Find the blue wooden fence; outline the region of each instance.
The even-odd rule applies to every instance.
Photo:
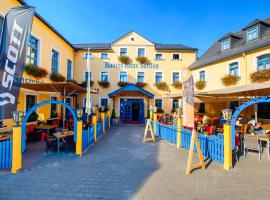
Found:
[[[11,169],[12,165],[12,138],[5,140],[0,142],[0,169]]]
[[[172,126],[162,124],[158,123],[156,123],[156,135],[174,144],[178,143],[177,142],[177,128]]]
[[[102,135],[103,131],[103,126],[101,121],[100,120],[97,124],[97,138],[98,138]]]
[[[224,163],[224,139],[223,134],[213,135],[209,136],[198,133],[198,138],[201,149],[204,156],[209,158],[222,164]],[[181,147],[185,149],[189,149],[190,147],[190,142],[192,133],[191,130],[187,129],[186,129],[182,127],[181,132],[182,145]],[[197,152],[196,148],[195,147],[194,152]]]
[[[105,127],[106,129],[109,128],[109,117],[106,116],[105,119]]]
[[[94,141],[94,127],[92,126],[88,128],[90,129],[88,130],[83,130],[82,135],[82,147],[83,151],[89,147]]]

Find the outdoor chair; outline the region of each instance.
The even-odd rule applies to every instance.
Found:
[[[27,128],[27,137],[28,141],[32,141],[30,142],[41,140],[42,136],[42,134],[43,130],[40,130],[36,129],[34,125],[29,125]]]
[[[46,134],[46,145],[45,150],[48,154],[49,149],[52,149],[50,148],[55,149],[57,148],[57,140],[54,136],[50,136]]]
[[[261,142],[260,144],[258,138],[258,136],[257,135],[253,135],[245,134],[244,137],[244,153],[245,157],[246,157],[249,150],[258,151],[259,155],[259,161],[261,160],[262,148]]]

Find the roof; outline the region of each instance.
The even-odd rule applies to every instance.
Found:
[[[230,33],[239,38],[235,41],[233,43],[232,48],[223,52],[221,52],[220,45],[220,40],[215,42],[198,60],[189,67],[190,71],[216,62],[219,61],[232,57],[240,55],[244,53],[258,49],[270,45],[270,17],[262,21],[263,23],[269,25],[261,34],[259,38],[255,40],[250,42],[246,42],[245,39],[245,31],[243,30],[234,33]],[[224,36],[223,39],[225,39]]]
[[[94,43],[92,44],[74,44],[74,47],[78,50],[88,50],[86,49],[93,50],[110,50],[111,48],[111,44],[107,43]]]
[[[191,47],[181,44],[155,44],[156,49],[159,50],[193,50],[197,51],[199,49]]]
[[[146,90],[145,90],[142,88],[132,83],[131,83],[127,84],[127,85],[120,88],[108,94],[109,97],[111,98],[116,95],[122,92],[138,92],[142,93],[151,98],[154,98],[154,94],[151,93]]]
[[[62,39],[71,47],[74,49],[76,48],[61,34],[48,22],[41,16],[36,12],[35,11],[35,16],[40,20],[47,26],[56,34]],[[23,0],[16,0],[23,5],[30,6]]]

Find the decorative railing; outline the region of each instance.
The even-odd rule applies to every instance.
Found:
[[[100,120],[97,124],[97,138],[98,138],[102,135],[103,131],[103,126],[101,121]]]
[[[106,116],[105,119],[105,128],[107,129],[109,126],[109,117]]]
[[[9,138],[9,139],[2,141],[0,141],[0,169],[11,169],[12,165],[12,138]]]
[[[174,144],[178,143],[177,142],[177,128],[172,126],[162,124],[158,123],[156,123],[156,135]]]
[[[90,126],[92,127],[89,127],[89,129],[85,130],[82,131],[82,150],[85,151],[93,142],[94,144],[94,126]]]

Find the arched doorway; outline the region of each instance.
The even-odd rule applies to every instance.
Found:
[[[243,110],[251,105],[259,103],[270,103],[270,97],[261,97],[259,98],[255,98],[248,101],[244,103],[239,107],[237,108],[232,117],[231,123],[232,131],[232,150],[236,149],[235,148],[235,129],[236,121],[239,115]]]
[[[22,152],[24,152],[26,147],[26,139],[25,141],[26,135],[26,124],[28,120],[28,119],[33,112],[38,108],[44,105],[53,104],[58,104],[68,109],[72,116],[74,120],[74,138],[73,136],[74,142],[76,142],[77,134],[77,117],[75,112],[73,108],[69,105],[61,101],[51,100],[47,100],[49,101],[43,101],[37,104],[29,109],[24,117],[23,121],[22,122]]]

